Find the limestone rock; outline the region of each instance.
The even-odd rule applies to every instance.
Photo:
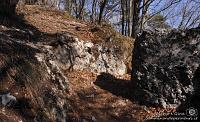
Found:
[[[43,121],[64,121],[66,118],[66,114],[69,109],[70,103],[67,99],[67,96],[69,93],[68,81],[64,74],[61,70],[55,59],[55,55],[50,50],[51,46],[42,44],[24,43],[23,40],[19,40],[15,38],[9,37],[8,35],[0,33],[0,88],[0,110],[5,109],[5,111],[1,117],[5,120],[14,120],[13,117],[17,117],[22,118],[21,120],[40,122]]]
[[[105,72],[115,75],[122,75],[126,73],[127,71],[127,67],[124,62],[124,59],[122,55],[118,54],[119,53],[114,47],[114,46],[110,48],[105,45],[101,43],[95,44],[93,42],[89,41],[84,41],[77,38],[73,38],[65,37],[62,43],[64,44],[59,44],[59,46],[55,47],[56,53],[55,55],[58,61],[64,65],[61,66],[65,69],[73,70],[85,70],[90,71],[94,73],[98,73]],[[124,51],[120,50],[122,54],[122,52]]]
[[[150,32],[146,31],[141,34],[136,40],[134,45],[133,58],[133,63],[132,80],[134,87],[134,96],[140,101],[146,104],[155,105],[166,107],[178,106],[186,100],[190,99],[190,97],[194,95],[199,89],[196,84],[199,84],[197,80],[200,76],[195,76],[200,63],[200,28],[195,28],[197,29],[192,29],[184,31],[173,30],[168,33],[162,33]]]

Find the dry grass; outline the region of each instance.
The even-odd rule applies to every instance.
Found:
[[[48,33],[52,34],[59,33],[67,33],[84,41],[91,41],[94,43],[102,44],[102,45],[107,47],[111,47],[115,46],[116,48],[120,49],[121,54],[120,54],[123,58],[125,63],[128,68],[128,72],[132,71],[131,70],[132,49],[133,47],[134,39],[121,35],[121,33],[117,32],[114,28],[109,25],[101,25],[103,26],[96,25],[92,23],[88,23],[80,20],[78,20],[68,14],[68,13],[55,10],[53,10],[50,8],[46,8],[38,6],[27,6],[29,5],[23,7],[25,8],[19,11],[19,12],[24,14],[24,18],[32,25],[36,27],[39,31]]]

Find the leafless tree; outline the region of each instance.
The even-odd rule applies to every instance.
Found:
[[[106,5],[108,1],[109,0],[101,0],[100,3],[100,7],[99,5],[100,9],[99,7],[100,10],[99,15],[98,24],[101,24],[102,19],[104,10],[105,10]]]

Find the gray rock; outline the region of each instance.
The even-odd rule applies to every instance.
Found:
[[[194,80],[194,76],[197,69],[200,65],[200,28],[195,28],[197,29],[192,29],[180,32],[178,30],[167,33],[162,33],[150,32],[144,31],[136,40],[134,45],[133,58],[134,59],[132,69],[133,67],[132,76],[133,87],[134,91],[134,96],[141,96],[136,98],[140,101],[146,104],[157,105],[156,100],[148,101],[152,98],[160,100],[159,105],[163,107],[174,106],[178,106],[186,100],[190,99],[199,89],[196,84],[199,84],[197,80]],[[195,79],[199,79],[200,76],[195,76]]]
[[[97,122],[96,118],[93,116],[92,117],[92,122]]]
[[[162,106],[164,108],[168,107],[167,106],[167,105],[164,99],[160,98],[159,101],[159,102]]]
[[[1,99],[2,99],[1,103],[3,104],[1,105],[8,106],[9,106],[13,104],[14,103],[16,103],[16,96],[15,98],[12,94],[11,96],[9,92],[8,94],[6,94],[0,95]]]
[[[117,53],[120,53],[115,50],[116,46],[110,47],[108,47],[102,43],[94,44],[93,42],[80,40],[76,38],[72,38],[73,41],[72,41],[61,46],[56,47],[56,51],[55,55],[58,61],[59,61],[63,64],[62,68],[66,69],[83,70],[92,71],[90,72],[97,73],[106,72],[115,75],[122,75],[126,73],[127,71],[127,67],[124,62],[125,62],[123,56]]]

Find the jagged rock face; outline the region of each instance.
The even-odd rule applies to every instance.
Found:
[[[199,96],[199,85],[198,85],[200,81],[198,80],[200,76],[194,75],[198,72],[197,70],[199,66],[200,62],[200,28],[192,29],[185,31],[173,31],[169,33],[162,34],[162,33],[158,34],[158,33],[143,32],[136,40],[134,45],[133,58],[133,63],[132,80],[134,87],[134,97],[140,101],[146,104],[155,105],[159,105],[165,107],[176,107],[185,101],[189,99],[194,95]]]
[[[115,48],[114,44],[113,47],[107,47],[109,46],[102,44],[104,43],[96,43],[96,44],[90,41],[86,41],[80,40],[77,38],[71,37],[68,35],[64,35],[66,36],[60,37],[62,41],[62,44],[59,44],[55,49],[55,43],[50,45],[54,45],[53,52],[57,52],[55,54],[57,60],[61,63],[63,68],[66,69],[73,70],[85,70],[90,71],[96,73],[106,72],[115,75],[122,75],[126,73],[127,71],[127,67],[124,62],[123,55],[122,57],[123,52],[118,48]]]
[[[23,43],[23,40],[19,40],[11,37],[1,32],[0,35],[0,112],[0,121],[12,122],[17,121],[33,121],[38,122],[45,121],[43,122],[52,121],[65,121],[67,111],[71,109],[67,96],[69,93],[68,80],[55,62],[52,57],[53,57],[52,52],[48,52],[48,47],[43,46],[41,50],[40,46],[34,45],[30,43]]]
[[[0,15],[7,15],[5,16],[15,14],[15,9],[17,4],[19,0],[1,0],[0,3]]]

